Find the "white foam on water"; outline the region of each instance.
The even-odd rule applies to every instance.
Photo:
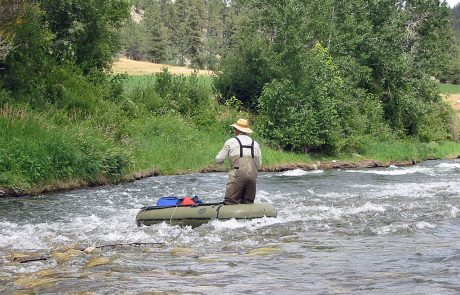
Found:
[[[103,199],[100,205],[87,212],[75,213],[66,220],[26,224],[0,220],[0,248],[15,250],[51,249],[61,245],[97,246],[105,244],[139,242],[166,242],[172,245],[218,245],[227,239],[228,233],[234,233],[241,229],[252,232],[272,226],[279,227],[291,223],[298,225],[297,229],[302,228],[307,232],[309,227],[320,228],[326,231],[336,229],[335,224],[364,214],[376,216],[376,228],[372,230],[379,234],[387,234],[433,228],[437,225],[427,222],[420,222],[413,224],[393,224],[377,227],[381,220],[381,214],[404,214],[392,209],[400,208],[411,215],[419,206],[423,209],[429,204],[436,202],[443,196],[460,196],[460,186],[458,180],[445,180],[438,178],[430,182],[393,183],[350,185],[357,188],[365,188],[362,193],[342,192],[317,193],[307,185],[303,192],[279,192],[257,190],[256,202],[266,202],[274,204],[279,217],[247,220],[213,220],[198,230],[187,227],[170,226],[165,223],[147,227],[137,227],[134,220],[139,208],[152,198],[147,196],[137,197],[128,192],[117,193]],[[402,174],[436,172],[443,169],[457,169],[460,164],[442,163],[433,168],[415,167],[405,168],[391,167],[385,170],[362,170],[366,173],[382,172],[387,173],[397,172]],[[444,204],[440,210],[442,215],[456,218],[460,211],[456,202],[452,200],[451,205]],[[249,236],[247,240],[232,242],[232,245],[256,245],[258,242]],[[225,187],[216,191],[223,197]],[[123,204],[116,204],[119,198],[123,198]],[[299,174],[309,172],[304,170],[295,172]],[[99,194],[108,190],[96,190]],[[313,173],[324,173],[319,171]],[[74,195],[68,197],[79,197]]]
[[[411,183],[383,184],[372,189],[367,192],[367,195],[373,199],[377,198],[378,199],[382,198],[389,199],[393,198],[397,196],[403,196],[406,198],[437,198],[443,194],[456,194],[460,195],[460,184],[456,181],[443,181],[442,180],[435,182]]]
[[[369,202],[366,202],[363,206],[355,207],[349,208],[351,209],[346,210],[346,213],[349,214],[353,215],[358,214],[365,212],[378,212],[382,213],[385,212],[385,208],[381,205],[376,205]]]
[[[392,233],[407,232],[413,232],[413,230],[410,225],[411,224],[392,224],[388,225],[373,229],[373,233],[374,232],[379,235],[387,235]]]
[[[450,209],[450,213],[451,217],[455,218],[457,217],[457,213],[460,212],[460,209],[454,206],[450,205],[449,204]]]
[[[314,170],[308,171],[301,169],[296,169],[292,170],[289,170],[281,173],[280,176],[300,176],[316,174],[323,174],[324,172],[324,170]]]
[[[42,248],[46,246],[38,240],[36,235],[33,235],[33,232],[28,231],[25,235],[19,233],[25,233],[25,228],[13,223],[7,222],[0,222],[0,227],[2,230],[0,236],[0,248],[8,249],[9,248],[25,249]]]
[[[409,223],[399,224],[391,224],[372,229],[372,231],[379,235],[386,235],[396,233],[407,233],[407,232],[411,233],[417,231],[415,230],[433,229],[437,227],[436,225],[429,222],[423,221],[419,221],[421,222],[417,222],[414,224]]]
[[[271,193],[261,190],[257,192],[256,195],[254,202],[256,203],[263,202],[267,202],[273,204],[274,202],[274,198],[275,198],[274,194],[269,194]]]
[[[282,223],[284,223],[283,219],[271,217],[264,217],[252,219],[238,220],[234,219],[234,218],[226,220],[211,220],[208,224],[217,230],[226,229],[237,229],[244,228],[248,230],[253,231],[257,230],[257,229],[272,225]]]
[[[162,242],[156,238],[152,238],[148,231],[140,230],[135,223],[134,218],[139,209],[130,209],[128,210],[120,210],[113,214],[111,209],[103,213],[108,216],[101,216],[94,214],[83,216],[77,216],[65,221],[60,220],[55,222],[20,224],[9,222],[0,222],[0,248],[5,249],[31,250],[52,249],[63,245],[76,244],[82,246],[98,246],[103,244],[118,243],[143,242]]]
[[[372,170],[345,170],[345,172],[350,173],[372,174],[378,175],[395,176],[406,175],[410,174],[421,173],[429,175],[434,175],[434,169],[432,168],[416,166],[412,166],[414,167],[404,168],[398,168],[396,169],[392,167],[384,170],[376,170],[378,169]]]
[[[277,223],[301,222],[318,221],[328,221],[332,220],[339,221],[358,215],[365,213],[383,213],[387,210],[384,208],[388,205],[382,204],[374,204],[370,202],[367,202],[360,206],[354,206],[354,205],[339,207],[331,205],[332,206],[322,205],[311,205],[309,206],[301,204],[293,207],[291,206],[282,209],[278,212]]]
[[[446,170],[449,170],[460,169],[460,163],[441,163],[434,167]]]
[[[416,228],[419,229],[427,229],[427,228],[429,229],[436,228],[436,225],[432,224],[428,222],[419,222],[416,224]]]
[[[356,198],[356,194],[350,193],[343,193],[331,192],[327,192],[329,193],[319,194],[321,193],[316,194],[316,196],[321,197],[327,199],[336,199],[343,200]]]

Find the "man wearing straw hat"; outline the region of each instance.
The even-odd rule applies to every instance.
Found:
[[[216,162],[222,164],[226,158],[228,158],[232,168],[228,176],[224,204],[248,204],[254,202],[256,191],[256,182],[258,171],[261,165],[262,159],[261,151],[258,143],[247,135],[253,132],[249,127],[247,119],[239,119],[235,124],[229,125],[235,128],[236,136],[226,141],[222,149],[216,157]]]

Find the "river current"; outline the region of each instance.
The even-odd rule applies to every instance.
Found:
[[[196,195],[206,202],[218,202],[223,199],[227,173],[218,173],[152,177],[131,183],[29,197],[0,199],[0,294],[171,294],[460,294],[460,160],[425,161],[415,166],[371,169],[353,169],[304,171],[299,169],[284,172],[259,174],[256,202],[272,202],[279,213],[277,217],[248,220],[211,221],[197,228],[173,226],[165,224],[137,227],[134,217],[142,206],[154,204],[160,196]],[[47,259],[21,263],[16,258],[22,255]]]

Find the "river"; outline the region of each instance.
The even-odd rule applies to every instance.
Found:
[[[239,221],[235,220],[213,221],[196,228],[173,226],[165,224],[137,227],[134,218],[140,207],[152,204],[161,196],[197,195],[208,203],[222,201],[226,182],[226,173],[218,173],[152,177],[130,183],[29,197],[0,199],[0,294],[75,294],[87,292],[91,294],[368,294],[460,294],[460,159],[439,161],[428,161],[414,166],[367,169],[316,171],[294,170],[276,173],[259,174],[256,202],[271,202],[277,208],[278,217]],[[23,255],[48,259],[24,263],[12,260]]]

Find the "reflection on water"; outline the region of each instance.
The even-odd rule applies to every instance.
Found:
[[[263,173],[259,177],[256,201],[273,203],[278,211],[278,217],[239,221],[212,221],[195,229],[161,224],[138,228],[133,220],[140,207],[154,203],[161,196],[197,195],[208,203],[222,201],[227,177],[225,173],[200,174],[149,178],[132,183],[33,197],[0,200],[0,293],[12,293],[16,291],[31,291],[44,294],[76,293],[81,292],[137,294],[151,292],[176,292],[188,294],[344,294],[394,293],[415,294],[459,294],[460,250],[460,160],[427,162],[413,167],[391,167],[383,169],[315,171],[294,170],[281,173]],[[45,256],[47,260],[25,263],[13,262],[13,255]]]

